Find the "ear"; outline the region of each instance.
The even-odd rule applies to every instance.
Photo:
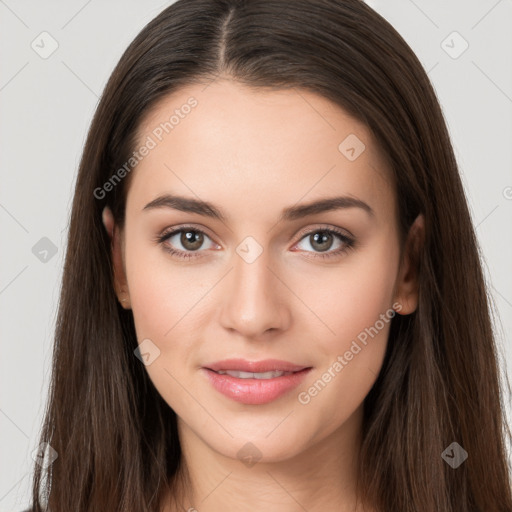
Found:
[[[403,253],[401,264],[395,287],[395,301],[401,305],[395,310],[403,315],[412,314],[416,309],[418,304],[419,288],[419,266],[420,256],[424,241],[425,233],[424,216],[420,213],[411,226],[408,234]]]
[[[114,276],[114,281],[115,291],[119,301],[124,309],[130,309],[130,299],[124,266],[122,240],[120,234],[119,229],[115,224],[112,212],[108,206],[103,209],[102,216],[102,220],[106,230],[111,240],[111,246]]]

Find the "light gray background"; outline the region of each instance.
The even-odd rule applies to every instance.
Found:
[[[144,25],[172,2],[121,0],[101,2],[97,0],[47,1],[0,0],[0,105],[1,109],[0,158],[1,185],[0,192],[1,257],[0,274],[1,341],[0,404],[0,512],[22,510],[28,503],[32,454],[36,447],[47,395],[53,334],[73,187],[86,133],[102,90],[120,55]],[[405,38],[424,65],[438,94],[451,134],[485,261],[485,271],[500,318],[497,322],[500,349],[511,374],[512,292],[512,0],[368,0]],[[46,263],[31,250],[44,236],[56,246],[57,254],[48,253]],[[31,48],[32,42],[51,49],[49,36],[38,36],[45,30],[58,42],[57,50],[45,60]],[[465,42],[451,32],[456,31],[470,46],[455,59]]]

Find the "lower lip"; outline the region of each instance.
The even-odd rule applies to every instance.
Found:
[[[207,375],[211,384],[216,390],[235,401],[246,404],[255,405],[268,403],[275,400],[296,387],[300,384],[312,368],[309,368],[284,376],[268,379],[246,379],[238,378],[225,374],[220,374],[207,368],[203,368]]]

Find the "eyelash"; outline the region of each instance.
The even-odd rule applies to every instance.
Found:
[[[349,237],[342,232],[334,228],[317,228],[303,233],[302,232],[298,243],[308,236],[317,233],[328,233],[336,236],[345,244],[340,248],[332,252],[320,253],[314,253],[317,255],[312,257],[314,259],[318,258],[325,259],[329,259],[340,255],[353,249],[355,245],[355,240]],[[162,245],[164,250],[172,255],[185,260],[190,260],[191,258],[202,257],[196,255],[199,251],[193,251],[187,252],[174,249],[165,244],[166,241],[174,235],[178,233],[190,231],[197,233],[200,233],[210,238],[204,231],[193,226],[181,226],[178,228],[172,228],[171,230],[165,231],[160,235],[156,237],[154,241]]]

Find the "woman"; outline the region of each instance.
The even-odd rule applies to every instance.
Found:
[[[49,405],[40,439],[59,455],[52,463],[36,467],[33,490],[34,510],[73,511],[281,510],[392,511],[511,511],[512,500],[505,445],[509,433],[502,408],[495,343],[475,234],[442,112],[426,74],[408,45],[384,19],[359,0],[179,0],[150,22],[127,49],[108,82],[91,125],[76,182],[58,318]]]

